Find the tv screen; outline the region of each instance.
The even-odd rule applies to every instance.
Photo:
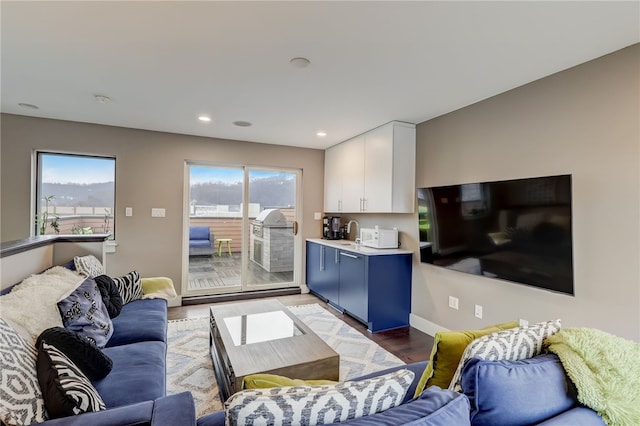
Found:
[[[421,261],[461,272],[490,277],[573,295],[574,291],[573,281],[571,175],[560,175],[500,181],[471,183],[456,185],[422,188],[417,189]]]

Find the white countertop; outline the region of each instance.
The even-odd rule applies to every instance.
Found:
[[[380,255],[413,254],[413,251],[402,249],[380,249],[362,246],[362,245],[356,247],[355,242],[350,240],[329,240],[318,238],[308,238],[307,241],[308,241],[336,248],[342,250],[349,251],[369,256]]]

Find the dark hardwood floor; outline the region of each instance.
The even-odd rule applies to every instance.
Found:
[[[313,295],[309,294],[298,294],[294,295],[274,297],[285,305],[290,306],[317,303],[376,343],[407,363],[427,360],[430,355],[434,338],[412,327],[376,333],[369,333],[364,325],[347,315],[341,314]],[[168,308],[168,319],[170,320],[208,316],[210,304],[200,304]]]

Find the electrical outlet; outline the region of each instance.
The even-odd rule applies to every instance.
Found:
[[[322,219],[322,215],[321,212],[314,212],[314,220],[320,220]]]
[[[483,316],[483,309],[482,305],[475,304],[475,317],[480,318],[480,320]]]
[[[528,321],[524,319],[519,319],[519,326],[527,326],[529,325],[529,321]]]
[[[126,207],[125,210],[125,216],[129,217],[133,216],[133,209],[130,207]]]
[[[458,306],[459,300],[457,297],[449,296],[449,307],[453,309],[458,310]]]
[[[154,217],[165,217],[166,213],[165,209],[163,208],[152,208],[151,212],[151,216]]]

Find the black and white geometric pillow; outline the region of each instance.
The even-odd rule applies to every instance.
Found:
[[[45,405],[50,418],[56,418],[103,410],[106,409],[104,402],[89,380],[73,362],[55,347],[43,341],[40,346],[37,362],[38,379],[44,396]]]
[[[360,381],[350,381],[329,385],[281,387],[277,388],[245,390],[236,393],[225,402],[226,425],[256,425],[260,424],[279,425],[306,425],[310,426],[336,423],[381,412],[400,404],[414,378],[414,373],[407,369],[403,369],[382,376]]]
[[[74,264],[77,272],[82,275],[93,278],[100,275],[104,274],[104,268],[102,264],[95,256],[91,255],[85,256],[78,256],[74,257]]]
[[[135,270],[123,276],[118,278],[113,278],[122,299],[123,305],[135,300],[142,299],[143,293],[139,273]]]
[[[27,344],[17,332],[0,317],[0,421],[7,425],[25,425],[38,422],[42,422],[46,420],[44,400],[38,382],[36,370],[36,360],[37,352],[31,344]]]
[[[562,322],[558,319],[528,326],[524,326],[497,332],[481,337],[471,342],[465,350],[452,379],[449,389],[458,392],[463,391],[460,385],[462,369],[467,361],[472,358],[478,358],[490,361],[516,361],[533,357],[542,353],[542,345],[546,338],[560,331]]]

